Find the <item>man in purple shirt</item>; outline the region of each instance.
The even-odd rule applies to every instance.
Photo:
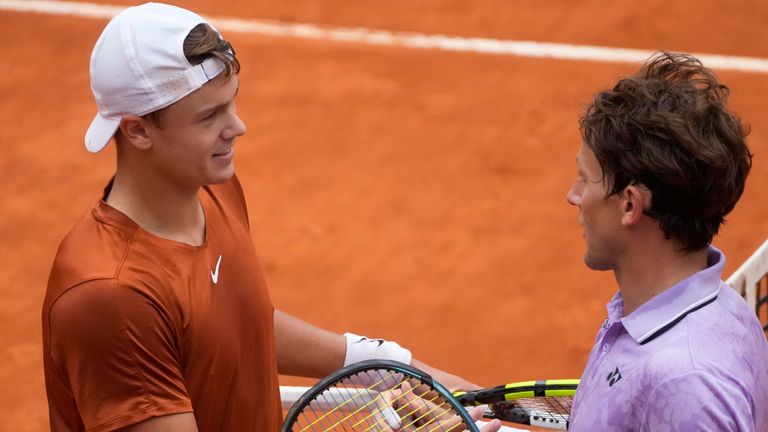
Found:
[[[599,331],[574,401],[570,431],[768,431],[768,341],[755,315],[738,294],[720,280],[725,258],[710,242],[742,194],[752,156],[745,142],[747,128],[724,106],[729,90],[692,56],[662,52],[654,56],[635,75],[621,80],[613,89],[596,94],[580,121],[583,142],[577,157],[579,173],[567,196],[568,202],[579,208],[579,219],[586,245],[585,262],[591,270],[613,270],[619,290],[607,306],[609,316]]]

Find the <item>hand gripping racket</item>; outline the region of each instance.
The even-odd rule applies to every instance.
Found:
[[[319,382],[302,395],[289,411],[282,428],[282,432],[350,431],[363,432],[390,431],[459,432],[463,431],[478,432],[478,428],[465,410],[450,392],[424,372],[398,362],[381,360],[371,360],[353,364],[337,371]]]
[[[501,386],[468,392],[458,392],[453,394],[460,403],[465,406],[488,404],[484,417],[495,418],[511,422],[554,429],[567,430],[573,397],[579,383],[578,379],[533,381],[514,383]]]
[[[572,400],[579,382],[575,379],[519,382],[474,391],[449,394],[446,389],[434,381],[425,373],[397,362],[373,360],[354,364],[333,374],[309,389],[301,387],[281,387],[281,394],[285,408],[292,406],[281,431],[321,431],[338,430],[361,431],[396,430],[477,430],[460,405],[467,406],[489,404],[483,416],[510,422],[554,429],[567,430]],[[414,416],[419,410],[414,400],[423,402],[421,413]],[[453,419],[454,423],[444,427],[445,419]],[[409,393],[402,393],[402,388],[407,386]],[[410,415],[411,422],[401,419]],[[410,408],[402,408],[408,403],[412,404]],[[442,403],[442,409],[434,408]],[[392,409],[386,408],[388,401]],[[431,423],[426,422],[435,417]]]

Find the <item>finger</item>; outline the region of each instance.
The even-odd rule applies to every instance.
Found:
[[[413,389],[413,393],[417,395],[418,397],[423,398],[428,400],[432,400],[438,397],[438,391],[434,390],[429,386],[423,383],[417,382],[412,382],[414,383],[409,383]]]
[[[435,428],[430,429],[432,430],[459,431],[466,430],[463,428],[457,428],[460,426],[466,426],[466,424],[457,414],[450,413],[449,416],[443,416],[439,419],[432,419],[426,425],[438,426]]]
[[[476,421],[482,419],[485,410],[485,406],[478,406],[476,407],[468,408],[467,411],[472,419]]]
[[[386,406],[380,413],[387,425],[393,430],[399,430],[401,426],[401,420],[392,407]]]
[[[440,400],[435,402],[421,398],[409,391],[401,401],[406,402],[398,412],[402,414],[400,416],[411,420],[405,424],[421,426],[431,424],[435,421],[439,423],[456,415],[444,405],[444,401]]]
[[[399,430],[401,426],[401,419],[394,408],[396,405],[397,399],[401,397],[402,392],[399,390],[393,390],[391,391],[383,392],[374,400],[373,415],[377,424],[391,428],[391,430]]]
[[[498,420],[493,420],[485,425],[480,431],[481,432],[495,432],[499,431],[502,425],[502,423]]]

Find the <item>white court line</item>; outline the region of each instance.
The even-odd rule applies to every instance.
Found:
[[[293,38],[334,41],[383,46],[409,47],[413,48],[539,58],[546,58],[614,63],[639,63],[651,56],[654,51],[581,45],[505,40],[482,38],[470,38],[377,30],[361,28],[335,28],[306,24],[283,23],[278,21],[216,17],[208,16],[212,23],[223,31]],[[101,19],[109,19],[125,8],[121,6],[100,5],[93,3],[45,0],[0,0],[0,10],[62,15]],[[768,59],[761,58],[694,53],[705,65],[713,69],[768,73]]]

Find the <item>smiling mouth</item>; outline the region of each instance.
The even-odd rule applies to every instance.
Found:
[[[218,153],[214,153],[213,155],[214,157],[218,157],[227,156],[231,154],[233,149],[231,148],[233,147],[230,147],[224,151]]]

